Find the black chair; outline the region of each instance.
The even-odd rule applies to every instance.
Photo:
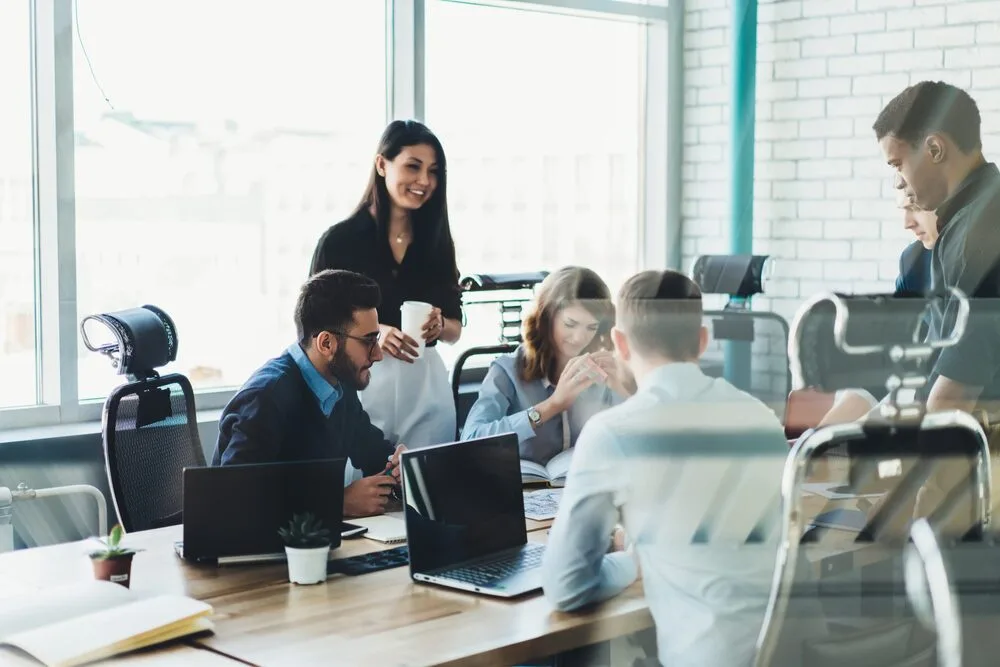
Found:
[[[147,304],[143,307],[85,317],[81,323],[82,340],[88,349],[108,356],[119,375],[126,375],[129,382],[116,388],[107,398],[102,415],[102,433],[107,471],[113,504],[124,529],[129,532],[179,524],[182,519],[182,470],[186,467],[201,467],[207,464],[198,433],[193,389],[188,379],[180,374],[159,375],[156,369],[176,360],[178,341],[175,325],[166,312]],[[87,331],[88,323],[101,323],[111,331],[111,341],[95,344]]]
[[[451,379],[457,419],[457,430],[456,437],[460,437],[465,420],[478,392],[472,389],[479,386],[485,376],[486,367],[474,369],[482,372],[473,374],[466,366],[473,359],[491,360],[502,354],[513,352],[521,341],[521,329],[524,305],[532,300],[534,287],[545,279],[549,272],[538,272],[503,274],[470,274],[462,277],[459,282],[463,290],[463,307],[467,318],[469,310],[495,306],[499,317],[498,343],[471,347],[461,353],[454,363]]]
[[[787,350],[790,325],[776,313],[751,311],[751,301],[756,294],[763,294],[773,266],[768,255],[705,255],[697,258],[692,266],[691,277],[705,294],[725,295],[729,299],[723,310],[705,310],[705,324],[710,333],[710,343],[700,362],[703,372],[714,377],[721,377],[767,404],[783,420],[791,379]]]

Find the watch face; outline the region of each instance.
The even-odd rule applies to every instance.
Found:
[[[536,423],[540,421],[540,413],[535,409],[533,408],[528,410],[527,414],[530,421]]]

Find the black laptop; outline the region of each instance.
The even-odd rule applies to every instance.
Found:
[[[541,565],[544,546],[527,540],[517,435],[511,433],[502,435],[408,451],[402,455],[404,506],[411,571],[413,580],[500,597],[514,597],[542,588]]]
[[[185,560],[215,562],[221,564],[285,560],[284,545],[277,531],[296,513],[311,512],[330,530],[332,550],[340,545],[343,508],[345,458],[326,460],[188,468],[183,470],[183,542],[177,544],[177,551]]]

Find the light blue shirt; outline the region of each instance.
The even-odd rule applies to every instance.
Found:
[[[723,380],[707,377],[695,363],[672,363],[657,368],[644,377],[635,396],[593,418],[580,436],[543,562],[545,596],[560,610],[570,610],[614,596],[634,582],[641,562],[645,595],[656,625],[660,663],[673,667],[738,666],[751,664],[767,601],[776,557],[781,473],[788,448],[780,422],[767,406]],[[619,516],[631,543],[628,551],[609,553],[610,537]]]
[[[331,414],[336,404],[342,396],[342,388],[338,385],[333,385],[320,374],[299,344],[295,343],[288,348],[289,353],[300,370],[308,386],[316,398],[323,413],[328,418]]]
[[[574,446],[585,424],[592,416],[625,400],[606,386],[595,385],[582,392],[565,414],[567,419],[550,419],[535,430],[528,419],[527,411],[551,396],[555,387],[546,379],[525,382],[521,377],[520,372],[524,351],[520,345],[513,353],[500,356],[492,362],[480,389],[478,398],[470,410],[463,427],[462,441],[512,432],[518,435],[520,457],[544,465],[565,448]],[[566,424],[569,432],[566,438]]]

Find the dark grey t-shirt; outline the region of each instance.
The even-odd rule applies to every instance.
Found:
[[[964,336],[956,346],[942,350],[936,361],[927,388],[931,387],[939,375],[967,385],[985,387],[981,398],[990,401],[1000,400],[1000,171],[994,163],[987,163],[973,171],[946,202],[937,211],[940,234],[932,255],[932,291],[939,295],[956,286],[970,298],[970,312]],[[943,308],[932,317],[932,336],[949,335],[954,325],[959,303],[954,298],[945,297]]]

